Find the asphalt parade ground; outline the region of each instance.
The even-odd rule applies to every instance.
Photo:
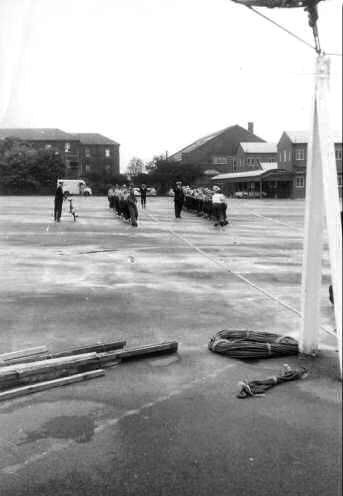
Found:
[[[109,209],[106,197],[76,198],[74,202],[79,214],[77,221],[65,210],[60,224],[53,221],[53,197],[0,197],[1,267],[0,304],[0,353],[46,344],[52,352],[80,345],[125,339],[130,346],[175,340],[179,342],[179,354],[127,363],[106,371],[105,377],[0,403],[0,496],[146,496],[215,496],[338,495],[341,491],[341,384],[339,380],[337,345],[334,333],[333,309],[328,297],[330,278],[327,245],[323,259],[320,352],[317,358],[268,359],[247,363],[211,353],[207,348],[208,340],[220,329],[247,329],[273,332],[298,338],[300,326],[300,293],[303,237],[304,202],[291,200],[229,200],[230,226],[216,229],[212,222],[184,211],[181,221],[174,219],[172,198],[148,198],[146,211],[139,210],[138,228],[133,227],[119,219]],[[309,373],[308,378],[276,387],[261,398],[237,399],[238,381],[257,379],[277,374],[285,362],[292,366],[305,366]]]

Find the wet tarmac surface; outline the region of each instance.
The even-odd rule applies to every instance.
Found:
[[[238,382],[244,378],[257,378],[277,373],[285,360],[275,359],[248,364],[209,353],[206,345],[212,335],[224,328],[265,330],[297,337],[300,326],[298,315],[266,296],[265,292],[299,310],[302,255],[303,201],[231,200],[230,205],[230,226],[219,230],[206,220],[185,212],[181,221],[173,220],[173,205],[168,198],[149,198],[147,211],[140,211],[139,227],[135,229],[118,219],[108,208],[106,198],[79,198],[74,201],[80,213],[77,223],[66,213],[59,225],[52,221],[52,198],[0,197],[0,274],[0,351],[4,352],[45,344],[55,352],[69,347],[124,338],[132,346],[173,339],[179,342],[179,354],[129,363],[107,370],[105,377],[80,385],[73,385],[0,404],[0,496],[175,495],[276,495],[339,494],[340,432],[339,418],[341,397],[335,339],[324,331],[321,336],[321,354],[319,358],[302,360],[292,357],[286,361],[293,366],[305,365],[310,371],[308,379],[274,388],[264,399],[239,400],[235,397]],[[326,252],[323,258],[322,323],[330,329],[334,328],[332,307],[328,300],[329,264]]]

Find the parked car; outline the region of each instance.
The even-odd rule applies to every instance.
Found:
[[[251,198],[260,198],[261,195],[259,191],[249,191],[248,193],[248,197]],[[264,192],[262,192],[262,197],[266,197],[268,195]]]
[[[152,187],[147,187],[147,196],[157,196],[157,192],[156,188]]]
[[[244,191],[238,191],[234,193],[234,198],[248,198],[248,192]]]

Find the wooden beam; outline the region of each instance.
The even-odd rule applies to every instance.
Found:
[[[4,367],[0,368],[0,384],[4,384],[8,381],[19,381],[26,377],[32,377],[46,373],[49,373],[54,370],[65,369],[70,368],[91,366],[99,364],[98,356],[95,352],[90,354],[70,357],[65,357],[57,359],[53,359],[13,366]]]
[[[60,352],[54,353],[50,356],[53,358],[57,358],[74,355],[79,355],[81,354],[94,352],[98,353],[102,353],[110,351],[124,348],[126,345],[126,341],[122,340],[121,341],[117,341],[109,343],[98,343],[93,345],[89,345],[77,348],[74,348]]]
[[[0,393],[0,401],[8,400],[46,390],[67,385],[84,381],[100,377],[105,375],[104,370],[99,369],[101,370],[97,370],[74,375],[69,377],[62,378],[50,381],[43,382],[36,384],[19,388],[14,389]]]
[[[12,360],[34,356],[39,355],[43,355],[47,353],[48,353],[48,348],[45,346],[40,346],[38,347],[30,348],[11,352],[0,354],[0,363]]]
[[[99,359],[102,365],[107,359],[111,358],[113,359],[115,358],[119,359],[123,361],[126,360],[144,358],[154,355],[167,354],[177,352],[178,348],[178,343],[174,341],[172,342],[166,342],[158,344],[152,344],[139,347],[132,348],[126,349],[122,351],[111,354],[100,354]]]

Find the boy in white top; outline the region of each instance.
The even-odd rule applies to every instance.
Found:
[[[212,197],[213,212],[215,216],[215,227],[216,225],[217,227],[219,223],[222,227],[223,226],[228,224],[226,217],[227,202],[225,197],[221,192],[220,188],[218,186],[214,186],[213,189],[214,193]]]

